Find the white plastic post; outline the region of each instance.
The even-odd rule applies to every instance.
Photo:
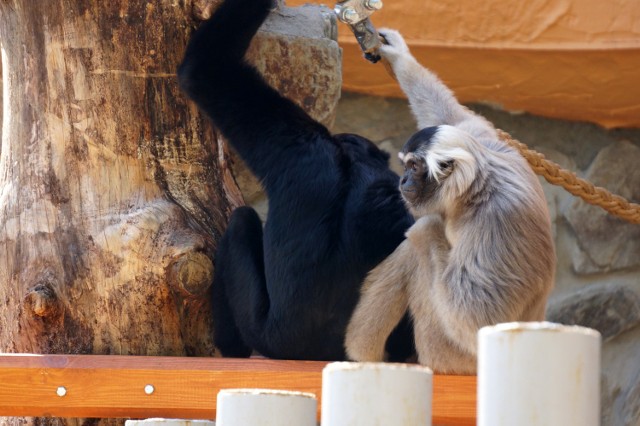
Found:
[[[569,326],[545,322],[508,323],[482,328],[479,332],[478,373],[478,426],[595,426],[600,424],[600,355],[601,337],[597,331],[585,327]]]
[[[217,398],[217,416],[216,420],[217,426],[316,426],[317,408],[317,401],[315,395],[308,393],[262,389],[226,389],[219,392]]]
[[[429,368],[416,365],[385,363],[359,363],[337,362],[326,366],[323,371],[321,420],[321,426],[371,426],[375,425],[394,426],[431,426],[432,373]]]
[[[215,426],[215,422],[208,420],[175,419],[157,418],[148,418],[150,419],[136,420],[125,420],[125,426]]]

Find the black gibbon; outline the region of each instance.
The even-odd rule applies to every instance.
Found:
[[[269,213],[263,230],[256,211],[246,206],[235,210],[217,249],[212,296],[215,342],[224,356],[246,357],[254,350],[270,358],[340,360],[345,359],[344,339],[346,327],[360,295],[360,288],[367,273],[392,252],[404,239],[404,233],[414,222],[399,193],[397,176],[388,168],[388,155],[365,138],[350,134],[333,135],[295,104],[270,87],[244,57],[250,42],[272,7],[272,0],[226,0],[208,21],[204,22],[191,38],[178,73],[180,87],[210,118],[263,184],[269,201]],[[391,358],[400,360],[414,352],[411,326],[406,319],[389,340],[388,349]]]
[[[408,98],[421,130],[410,138],[399,155],[406,169],[400,185],[402,195],[417,221],[407,232],[407,239],[384,261],[369,274],[362,288],[362,296],[349,324],[345,344],[349,358],[358,361],[382,361],[384,357],[384,341],[408,308],[413,320],[419,362],[440,373],[472,374],[476,371],[477,331],[483,326],[504,322],[543,320],[547,295],[553,287],[555,268],[555,254],[548,211],[541,185],[524,158],[498,138],[495,129],[489,122],[460,105],[451,92],[435,75],[423,67],[414,59],[400,34],[392,30],[381,30],[386,43],[379,52],[389,64]]]

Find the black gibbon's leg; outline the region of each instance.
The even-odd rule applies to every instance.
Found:
[[[214,341],[222,355],[228,357],[248,357],[251,353],[251,348],[244,342],[248,340],[254,340],[250,336],[242,336],[235,318],[244,317],[243,324],[247,319],[268,311],[268,297],[265,286],[262,232],[261,222],[256,212],[250,207],[240,207],[233,212],[228,227],[219,244],[216,254],[216,267],[212,295],[212,304],[214,319]]]
[[[214,343],[224,357],[243,358],[251,356],[252,349],[244,343],[234,319],[227,299],[225,287],[226,282],[223,277],[225,273],[219,273],[214,280],[211,296],[212,312],[214,324]]]

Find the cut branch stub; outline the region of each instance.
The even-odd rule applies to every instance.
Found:
[[[212,282],[214,268],[213,263],[207,255],[198,251],[192,251],[183,254],[176,258],[169,267],[168,279],[171,286],[186,296],[196,297],[205,294]]]
[[[33,315],[44,318],[46,317],[51,318],[59,315],[62,309],[60,301],[50,283],[46,282],[39,282],[28,293],[25,298],[25,305]]]

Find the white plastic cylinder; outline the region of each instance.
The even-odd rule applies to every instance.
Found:
[[[432,373],[429,368],[416,365],[385,363],[359,363],[337,362],[326,366],[323,371],[321,421],[321,426],[371,426],[375,425],[394,426],[431,426]]]
[[[125,426],[215,426],[215,422],[208,420],[175,419],[159,418],[148,418],[150,419],[136,420],[125,420]]]
[[[600,357],[601,337],[597,331],[585,327],[567,326],[546,322],[508,323],[483,328],[479,331],[478,366],[478,426],[595,426],[600,424]]]
[[[220,391],[217,396],[217,415],[216,422],[217,426],[316,426],[317,408],[317,401],[315,395],[308,393],[263,389],[226,389]]]

